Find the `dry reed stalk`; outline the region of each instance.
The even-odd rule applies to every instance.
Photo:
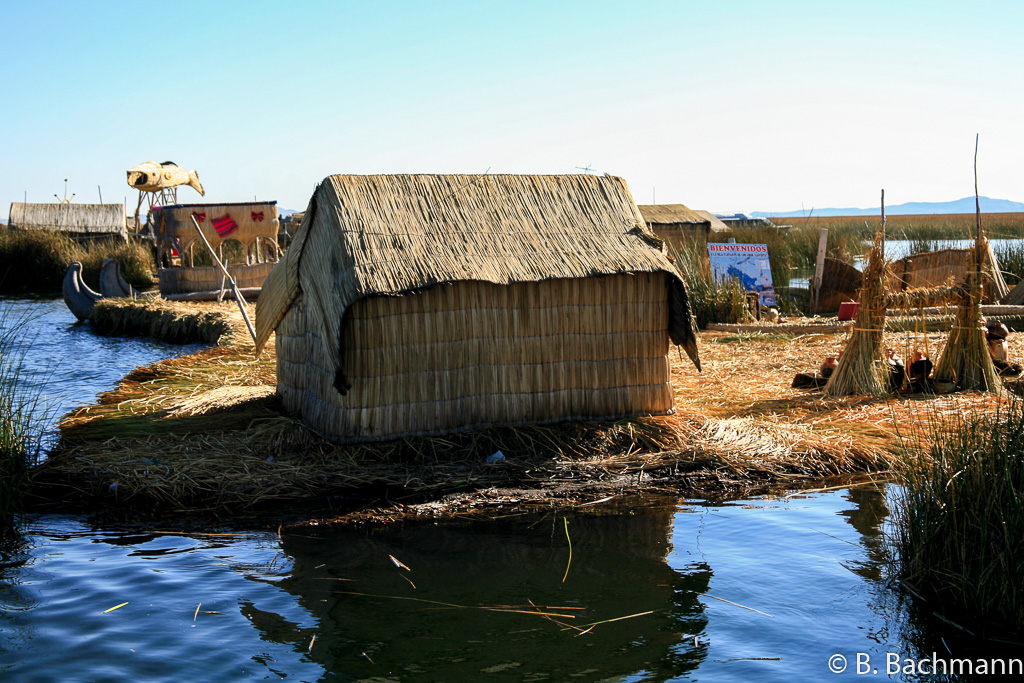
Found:
[[[867,268],[865,269],[857,318],[838,365],[824,389],[824,396],[831,397],[864,394],[875,396],[885,396],[888,392],[886,369],[884,364],[883,343],[886,313],[884,287],[885,261],[884,257],[885,219],[883,210],[882,226],[875,234]]]

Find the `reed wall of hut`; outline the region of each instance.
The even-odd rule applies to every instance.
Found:
[[[965,282],[969,271],[974,265],[973,249],[946,249],[937,251],[915,254],[893,262],[887,267],[885,287],[889,291],[900,291],[919,288],[932,288],[942,286],[951,278],[958,284]],[[1009,289],[999,270],[997,259],[990,246],[983,255],[982,292],[982,304],[994,304],[1007,296]]]
[[[47,203],[15,203],[10,206],[8,225],[10,229],[36,230],[65,233],[74,238],[115,237],[127,241],[127,216],[124,204],[79,204],[67,202]]]
[[[277,331],[278,389],[286,407],[323,434],[346,442],[445,433],[496,423],[515,424],[670,413],[673,409],[668,357],[671,338],[699,364],[686,291],[673,267],[648,234],[623,180],[586,176],[415,176],[330,176],[318,187],[290,249],[268,279],[257,305],[257,347]]]

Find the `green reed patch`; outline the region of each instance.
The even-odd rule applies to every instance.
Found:
[[[23,333],[30,321],[28,314],[13,313],[6,306],[0,305],[0,537],[10,527],[12,514],[17,510],[24,481],[29,467],[37,461],[47,413],[42,403],[41,386],[36,378],[29,382],[24,367],[24,354],[31,341]]]
[[[691,307],[697,326],[702,329],[709,323],[725,323],[730,324],[746,322],[749,318],[746,300],[746,292],[740,282],[732,280],[719,283],[714,280],[706,247],[703,243],[695,241],[690,243],[674,244],[669,247],[676,266],[687,287]]]
[[[92,240],[82,245],[63,234],[45,231],[0,229],[0,293],[55,292],[60,290],[65,271],[71,262],[78,261],[83,264],[83,278],[90,287],[97,290],[100,267],[106,258],[115,258],[120,261],[122,273],[126,280],[136,288],[145,289],[152,287],[155,264],[150,249],[136,242],[125,243],[115,239]]]
[[[926,411],[917,416],[903,437],[903,457],[896,468],[901,489],[895,503],[891,541],[897,575],[913,590],[933,602],[933,610],[961,613],[977,623],[988,623],[1017,630],[1024,628],[1024,399],[1014,396],[1001,404],[995,414],[970,409],[946,412]]]

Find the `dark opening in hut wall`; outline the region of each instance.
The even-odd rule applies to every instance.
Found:
[[[580,279],[560,279],[506,286],[480,282],[455,282],[405,296],[373,296],[353,304],[344,330],[342,366],[351,388],[343,396],[334,389],[335,375],[310,316],[316,314],[299,299],[277,329],[278,387],[286,406],[320,432],[338,438],[368,439],[433,434],[494,423],[515,423],[620,417],[641,414],[663,415],[673,411],[668,358],[668,313],[665,272]]]

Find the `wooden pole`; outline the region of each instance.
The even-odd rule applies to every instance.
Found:
[[[245,300],[238,288],[235,281],[221,261],[202,231],[194,215],[191,219],[204,244],[205,244],[215,262],[222,272],[224,276],[230,284],[243,318],[254,341],[256,344],[256,333],[245,308]]]
[[[815,266],[812,293],[812,315],[817,314],[820,304],[820,290],[822,282],[824,262],[827,250],[828,229],[821,229],[819,239],[819,243]]]

